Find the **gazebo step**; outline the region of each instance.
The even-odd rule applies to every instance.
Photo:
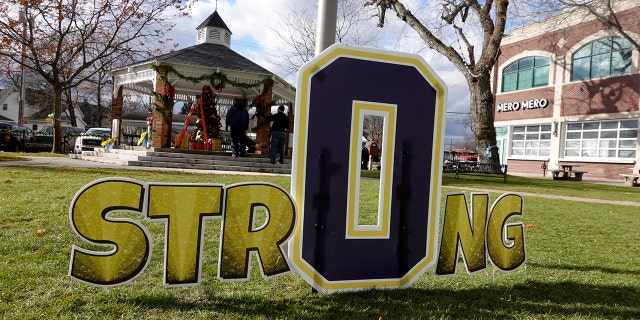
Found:
[[[154,168],[167,168],[201,170],[225,171],[248,172],[283,174],[291,174],[291,159],[285,159],[285,164],[270,164],[270,159],[264,155],[249,154],[245,157],[233,158],[229,152],[212,152],[188,150],[160,149],[145,149],[139,150],[113,149],[95,148],[94,151],[85,151],[80,154],[73,154],[69,156],[72,158],[81,159],[95,162]]]
[[[101,163],[112,164],[117,164],[126,166],[129,165],[129,160],[125,159],[121,159],[113,157],[107,157],[92,155],[77,154],[75,155],[70,155],[71,158]]]
[[[270,166],[261,166],[249,165],[249,164],[240,166],[240,165],[209,164],[201,163],[170,162],[146,161],[131,161],[127,164],[131,166],[163,168],[189,169],[198,170],[226,171],[247,172],[275,173],[276,174],[290,174],[291,172],[290,166],[284,165],[275,165],[267,164]]]

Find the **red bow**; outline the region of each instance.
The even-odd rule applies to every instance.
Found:
[[[175,94],[175,88],[172,86],[167,86],[166,89],[165,93],[161,96],[165,98],[166,98],[168,94],[169,96],[172,100]]]

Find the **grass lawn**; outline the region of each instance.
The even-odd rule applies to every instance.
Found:
[[[70,228],[68,210],[72,198],[82,186],[99,178],[116,176],[132,178],[147,182],[187,182],[232,184],[237,182],[258,181],[270,182],[289,190],[289,177],[276,176],[213,175],[176,172],[74,168],[0,167],[0,316],[5,319],[335,319],[628,319],[640,317],[640,207],[524,196],[524,217],[528,258],[526,267],[511,273],[502,273],[491,268],[468,276],[463,264],[459,263],[456,276],[435,277],[433,267],[408,289],[394,290],[376,290],[325,295],[312,292],[310,287],[299,275],[291,274],[264,280],[254,259],[249,282],[223,283],[216,279],[220,222],[206,222],[201,286],[167,289],[163,285],[164,228],[162,223],[141,221],[153,235],[153,254],[147,270],[133,282],[118,287],[98,288],[74,281],[67,275],[72,244],[85,245]],[[640,189],[591,183],[542,180],[510,176],[506,185],[501,178],[463,176],[459,179],[444,175],[442,195],[461,191],[460,187],[474,187],[486,190],[505,190],[491,193],[491,201],[504,192],[539,193],[579,197],[640,202]],[[378,180],[362,180],[364,190],[368,188]]]
[[[29,157],[69,157],[69,154],[60,154],[48,152],[29,153],[25,153],[21,152],[20,153],[0,151],[0,161],[16,161],[29,160],[28,156]]]

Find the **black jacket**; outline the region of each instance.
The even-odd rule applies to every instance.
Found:
[[[234,104],[228,111],[226,117],[226,128],[231,127],[232,130],[248,130],[249,117],[248,112],[246,108],[239,104]]]
[[[275,131],[284,132],[289,128],[289,119],[287,115],[282,112],[277,112],[277,113],[270,116],[265,117],[267,121],[273,121],[272,125],[271,126],[271,131]]]

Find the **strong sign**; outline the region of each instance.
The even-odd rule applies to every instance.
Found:
[[[318,291],[326,293],[373,288],[407,288],[425,271],[435,265],[435,275],[454,275],[461,255],[469,273],[486,269],[489,261],[499,270],[508,272],[520,268],[526,261],[524,223],[516,221],[523,217],[523,198],[517,195],[505,194],[491,204],[487,193],[472,193],[470,203],[464,194],[447,194],[439,236],[440,191],[446,87],[420,56],[340,45],[334,45],[303,67],[299,74],[291,193],[274,185],[258,182],[229,185],[209,184],[149,183],[125,178],[99,179],[83,187],[72,200],[69,212],[70,223],[82,242],[72,246],[69,275],[78,281],[99,286],[113,286],[128,282],[141,275],[149,263],[152,251],[152,236],[145,225],[153,222],[165,225],[164,282],[168,287],[198,285],[201,281],[205,221],[211,219],[221,219],[218,277],[221,281],[248,281],[252,256],[258,259],[263,276],[270,277],[286,273],[293,269]],[[362,134],[365,120],[374,117],[381,123],[379,190],[375,199],[361,198],[360,186],[369,187],[370,183],[360,183]]]

